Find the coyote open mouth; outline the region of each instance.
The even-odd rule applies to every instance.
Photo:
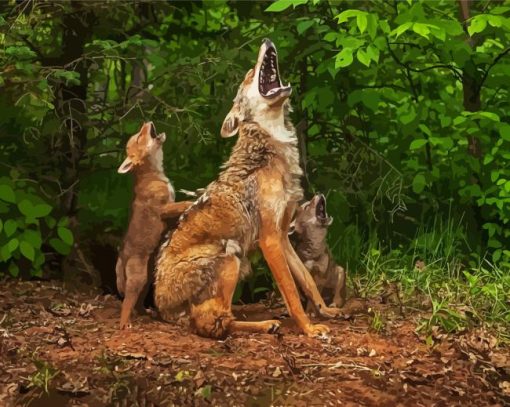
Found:
[[[316,207],[316,217],[320,220],[327,220],[328,216],[326,210],[326,201],[324,196],[320,194]]]
[[[289,92],[290,95],[291,88],[290,84],[283,87],[279,74],[277,52],[273,43],[269,40],[265,40],[266,46],[266,50],[264,54],[259,72],[259,93],[266,98],[274,98],[284,92]]]

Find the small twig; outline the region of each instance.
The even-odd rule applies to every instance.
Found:
[[[336,363],[314,363],[301,365],[301,367],[327,367],[331,370],[338,368],[354,369],[356,370],[373,372],[375,370],[379,370],[362,365],[359,365],[351,363],[348,363],[338,362]]]

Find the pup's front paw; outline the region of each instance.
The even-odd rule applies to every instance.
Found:
[[[336,318],[340,316],[341,312],[342,311],[338,308],[334,307],[329,306],[331,307],[317,307],[319,311],[320,316],[324,318]]]
[[[269,321],[265,321],[265,330],[267,333],[274,334],[278,332],[280,328],[281,324],[281,322],[277,320],[267,320]]]
[[[321,324],[307,324],[304,330],[308,337],[325,337],[330,331],[329,327],[325,325]]]

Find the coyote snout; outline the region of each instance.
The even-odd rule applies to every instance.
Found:
[[[272,42],[266,39],[260,48],[257,60],[255,67],[249,70],[240,86],[234,101],[233,107],[225,119],[221,131],[222,137],[230,137],[238,133],[240,122],[253,120],[252,121],[260,123],[268,121],[274,124],[283,123],[283,115],[290,106],[287,101],[292,92],[292,88],[290,84],[284,86],[280,78],[276,48]],[[281,108],[285,103],[285,109]]]
[[[191,204],[187,202],[174,203],[175,196],[173,188],[163,171],[163,155],[162,146],[166,138],[165,133],[157,134],[155,127],[151,121],[143,124],[139,132],[134,135],[129,139],[126,149],[127,156],[118,169],[119,173],[133,172],[134,178],[134,192],[128,229],[121,248],[116,266],[117,287],[120,294],[124,296],[121,313],[120,328],[122,329],[128,326],[132,310],[136,304],[139,311],[144,312],[143,301],[148,289],[149,273],[148,264],[152,255],[158,247],[163,234],[166,229],[165,218],[178,216]]]

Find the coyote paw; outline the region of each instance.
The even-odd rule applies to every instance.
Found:
[[[125,322],[127,323],[121,323],[119,327],[120,330],[124,330],[131,329],[132,327],[131,323],[129,322]]]
[[[326,325],[318,324],[308,324],[305,329],[305,333],[310,337],[325,337],[330,331],[330,330]]]
[[[265,322],[266,326],[266,328],[265,328],[267,333],[273,334],[279,331],[281,324],[281,322],[277,320],[270,320]]]
[[[335,318],[340,316],[341,312],[342,311],[338,308],[334,307],[329,306],[331,307],[318,307],[319,311],[319,314],[324,318]]]

